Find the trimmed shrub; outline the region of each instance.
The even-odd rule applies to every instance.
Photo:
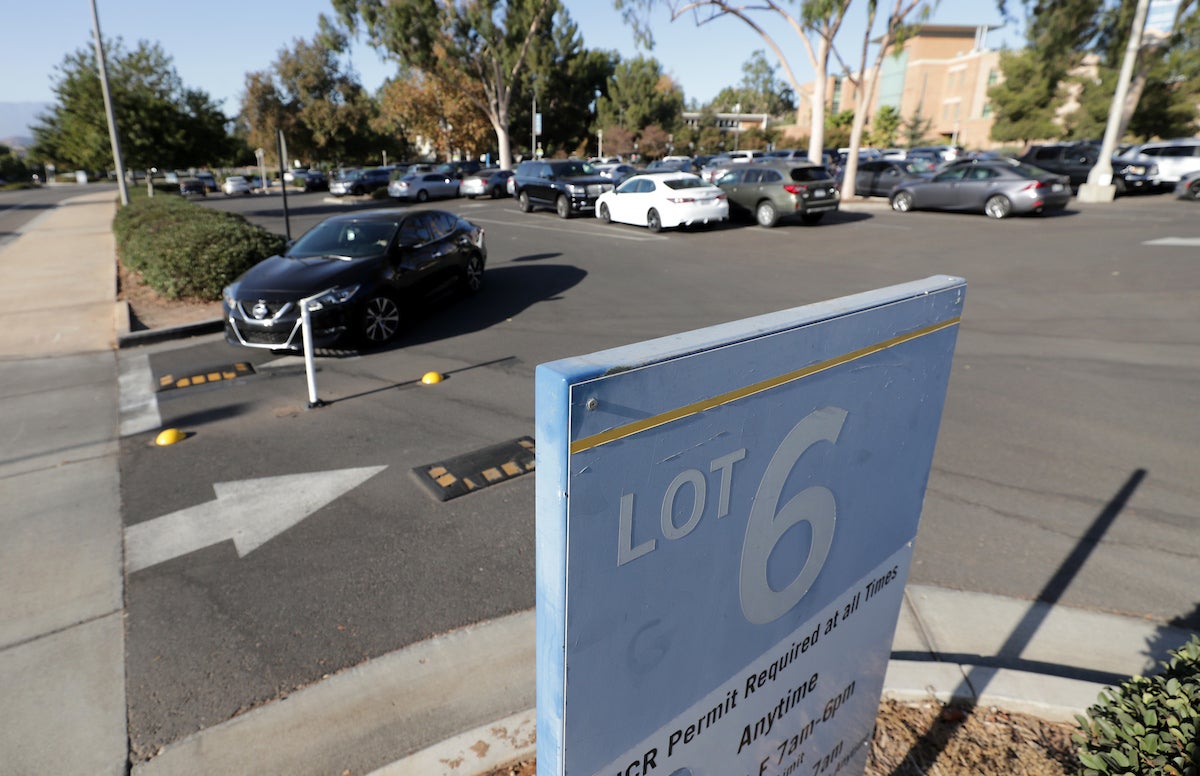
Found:
[[[241,216],[198,206],[177,196],[133,199],[129,205],[118,210],[113,223],[113,230],[120,259],[127,269],[138,273],[149,286],[168,299],[219,300],[223,287],[259,261],[283,250],[285,242],[283,238],[249,223]]]
[[[1084,776],[1097,776],[1101,774],[1151,776],[1194,776],[1200,773],[1200,637],[1194,637],[1177,651],[1172,651],[1160,674],[1149,678],[1136,676],[1116,688],[1100,693],[1098,704],[1089,708],[1086,716],[1076,716],[1083,731],[1074,735]]]

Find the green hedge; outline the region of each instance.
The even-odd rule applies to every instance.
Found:
[[[258,261],[283,250],[285,242],[283,238],[251,224],[240,216],[200,206],[176,196],[163,196],[132,198],[129,205],[119,209],[113,223],[113,230],[120,259],[126,268],[139,274],[151,288],[169,299],[219,300],[223,287]]]
[[[1152,677],[1135,676],[1118,687],[1101,693],[1099,703],[1089,708],[1086,717],[1077,716],[1083,731],[1072,737],[1079,748],[1079,758],[1084,776],[1104,774],[1139,776],[1194,776],[1200,773],[1200,637],[1194,636],[1186,645],[1170,653],[1171,659],[1163,664],[1163,672]]]

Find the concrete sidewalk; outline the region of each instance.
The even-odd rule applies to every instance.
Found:
[[[116,200],[112,192],[78,196],[38,218],[0,252],[0,433],[6,444],[0,459],[0,684],[0,774],[125,774],[128,770],[123,635],[123,546],[119,483],[120,398],[116,344],[123,305],[115,305],[116,279],[111,222]],[[280,773],[481,774],[534,751],[534,614],[529,611],[459,630],[362,664],[289,696],[176,742],[150,761],[131,767],[134,774],[249,774]],[[1098,691],[1133,674],[1151,671],[1192,634],[1137,619],[965,592],[910,585],[906,594],[885,685],[885,695],[903,699],[965,700],[1065,720],[1095,702]]]
[[[124,681],[122,537],[119,492],[115,334],[116,275],[111,222],[115,208],[114,194],[109,192],[73,198],[30,222],[0,253],[0,435],[5,441],[0,461],[0,686],[5,700],[0,709],[0,774],[124,774],[127,766]]]

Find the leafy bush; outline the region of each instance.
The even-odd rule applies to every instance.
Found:
[[[1076,716],[1083,730],[1072,738],[1080,746],[1079,756],[1085,776],[1108,774],[1160,776],[1194,776],[1200,773],[1200,637],[1194,637],[1178,651],[1172,651],[1170,660],[1164,663],[1162,673],[1150,678],[1135,676],[1117,688],[1100,693],[1100,703],[1089,708],[1086,716]]]
[[[130,205],[119,209],[113,223],[113,230],[120,259],[127,269],[138,273],[149,286],[167,298],[212,301],[219,299],[223,287],[260,260],[283,250],[285,239],[249,223],[241,216],[198,206],[177,196],[131,199]]]

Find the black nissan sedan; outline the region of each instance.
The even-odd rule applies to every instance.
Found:
[[[300,301],[308,299],[314,348],[341,343],[372,347],[391,342],[420,302],[438,292],[456,287],[468,295],[480,290],[487,256],[483,229],[452,213],[436,210],[385,210],[340,215],[324,220],[300,237],[281,255],[271,257],[255,265],[223,290],[226,341],[236,345],[277,350],[302,350]]]

